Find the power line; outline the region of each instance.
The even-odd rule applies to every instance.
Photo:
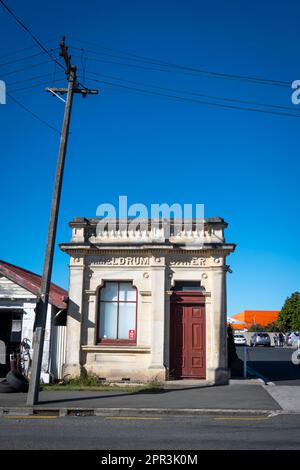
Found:
[[[32,64],[28,66],[24,67],[20,69],[15,70],[1,74],[1,77],[4,77],[10,75],[27,70],[43,65],[44,65],[49,63],[48,59],[47,61],[40,62],[35,64]]]
[[[14,89],[10,91],[17,92],[22,91],[34,88],[45,85],[45,87],[48,83],[48,80],[47,82],[43,81],[43,82],[32,84],[34,85],[29,85],[25,87]],[[60,78],[58,78],[56,79],[51,81],[56,82],[63,80]]]
[[[37,46],[35,45],[24,48],[18,49],[12,52],[10,52],[0,56],[1,61],[2,60],[15,55],[18,54],[22,53],[26,51],[32,50],[37,48]]]
[[[251,82],[257,84],[271,85],[275,86],[286,87],[290,87],[290,83],[286,81],[274,79],[268,79],[261,77],[252,76],[235,74],[226,74],[226,73],[186,66],[181,65],[150,58],[145,56],[135,54],[115,49],[97,45],[99,48],[117,53],[122,55],[124,57],[113,56],[104,52],[94,51],[90,49],[84,49],[88,52],[91,52],[97,54],[109,55],[116,58],[122,59],[126,58],[132,60],[139,61],[145,63],[161,66],[167,68],[176,69],[180,71],[186,71],[203,74],[220,78],[234,80]],[[72,38],[78,42],[82,42],[89,43],[86,41],[81,41],[75,38]],[[82,50],[82,48],[78,48],[74,46],[71,46],[75,49]],[[131,66],[135,66],[133,63]]]
[[[27,98],[29,96],[36,96],[36,92],[35,88],[34,90],[30,89],[32,90],[26,92],[26,89],[23,93],[19,94],[18,94],[17,98],[20,99]]]
[[[49,128],[56,132],[60,134],[60,131],[43,119],[33,112],[27,107],[17,99],[13,97],[10,93],[7,93],[8,96],[20,107],[36,119]]]
[[[13,12],[5,3],[3,0],[0,0],[0,2],[2,5],[14,19],[30,36],[37,44],[50,58],[53,61],[62,68],[64,69],[64,66],[58,61],[54,58],[53,58],[51,54],[48,50],[41,42],[30,30]]]
[[[40,78],[44,78],[52,76],[52,73],[46,73],[48,74],[37,75],[39,76],[30,77],[25,79],[19,80],[13,82],[9,82],[8,81],[7,86],[11,86],[16,84],[23,83],[27,81],[35,80]]]
[[[143,89],[135,87],[125,86],[127,85],[118,84],[106,81],[93,79],[88,79],[103,84],[114,87],[125,89],[139,93],[161,97],[176,101],[188,102],[198,104],[202,104],[210,106],[222,108],[227,109],[233,109],[254,112],[266,114],[270,114],[280,116],[300,118],[300,114],[296,114],[280,112],[270,111],[272,110],[266,110],[255,108],[244,107],[233,105],[226,105],[222,103],[216,103],[208,101],[200,100],[173,95]]]
[[[39,56],[43,53],[42,52],[38,52],[38,53],[28,56],[16,59],[11,60],[7,62],[3,63],[0,64],[0,67],[3,67],[10,64],[26,60]]]
[[[0,2],[3,6],[14,19],[30,36],[45,53],[49,56],[51,60],[64,70],[65,70],[65,68],[58,60],[54,58],[44,45],[42,43],[31,31],[14,13],[5,3],[3,0],[0,0]],[[78,85],[84,87],[82,88],[86,88],[85,86],[78,82],[77,83]]]
[[[22,90],[26,91],[27,90],[32,89],[39,86],[48,84],[48,82],[45,82],[33,85],[32,85],[25,87],[22,89],[14,89],[9,91],[18,92]],[[29,96],[31,96],[36,93],[35,91],[24,94],[18,95],[18,99],[23,98]],[[48,74],[42,75],[36,77],[32,77],[26,81],[31,80],[38,78],[49,77],[53,75],[50,73]],[[9,87],[14,84],[22,83],[23,81],[24,80],[20,80],[16,82],[12,82],[6,85],[10,86]],[[56,79],[52,79],[52,83],[58,82],[59,81],[63,79],[61,78],[54,78]]]
[[[101,59],[86,57],[86,59],[102,63],[106,63],[128,67],[136,68],[146,70],[156,71],[163,72],[178,72],[178,70],[167,69],[163,69],[146,65],[136,64],[126,62],[122,62],[114,60]],[[283,82],[282,84],[278,83],[276,84],[273,82],[268,83],[251,80],[248,80],[248,83],[252,83],[264,85],[273,85],[278,87],[285,88],[290,87],[290,84],[287,82]],[[214,73],[203,72],[202,74],[205,76],[215,78],[222,78],[233,81],[238,79],[227,76],[222,77],[218,76]],[[199,74],[195,71],[194,72],[190,71],[180,70],[179,73],[187,75],[191,75],[194,76]],[[246,82],[244,79],[242,82]],[[73,57],[78,57],[77,55]]]
[[[127,67],[137,68],[139,69],[156,71],[165,72],[167,71],[168,72],[167,70],[163,70],[159,68],[156,68],[148,66],[138,64],[134,64],[123,62],[114,61],[110,60],[106,60],[88,57],[85,58],[88,60],[90,60],[98,62],[103,63],[115,64]],[[190,75],[192,73],[187,72],[183,72],[181,73]],[[72,57],[79,58],[81,57],[79,56],[73,55],[75,56]],[[192,75],[196,76],[193,74]]]
[[[28,51],[37,48],[36,44],[31,46],[19,49],[16,50],[0,56],[0,58],[1,60],[14,55],[22,53],[25,51]],[[57,39],[57,38],[52,37],[52,38],[45,41],[43,42],[46,43],[53,42],[53,41]]]
[[[259,106],[278,109],[287,110],[292,112],[293,110],[291,107],[279,105],[263,103],[258,102],[254,101],[230,98],[196,92],[183,90],[174,89],[166,87],[159,86],[142,82],[135,81],[123,79],[122,77],[118,77],[110,75],[104,74],[95,73],[90,71],[89,73],[98,77],[104,77],[123,82],[129,83],[140,86],[144,86],[174,93],[180,93],[207,98],[210,99],[219,100],[229,102],[251,105],[255,106]]]

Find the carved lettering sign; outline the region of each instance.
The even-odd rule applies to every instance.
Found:
[[[192,257],[193,258],[185,259],[187,258],[172,260],[170,260],[170,266],[205,266],[206,264],[206,258]]]
[[[149,258],[145,257],[138,256],[134,256],[130,257],[131,256],[124,257],[106,256],[102,256],[100,257],[94,257],[90,259],[89,260],[89,264],[92,265],[97,265],[120,266],[146,266],[150,264],[149,262]]]

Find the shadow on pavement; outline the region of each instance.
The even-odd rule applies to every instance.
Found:
[[[248,361],[249,368],[250,367],[259,373],[268,378],[269,381],[277,382],[284,381],[286,382],[291,381],[300,380],[300,365],[295,365],[290,361]]]
[[[215,389],[219,385],[202,385],[200,386],[186,387],[182,388],[151,390],[144,390],[133,392],[125,392],[119,391],[115,393],[111,392],[101,392],[101,394],[97,393],[97,391],[82,392],[77,392],[82,394],[87,393],[86,396],[78,396],[74,397],[62,398],[55,400],[51,399],[47,400],[40,400],[38,404],[61,403],[66,403],[80,401],[86,401],[102,399],[108,399],[121,397],[148,396],[153,396],[153,397],[170,393],[179,392],[183,392],[200,389],[204,389],[214,387]],[[72,391],[64,391],[66,392],[72,393]]]

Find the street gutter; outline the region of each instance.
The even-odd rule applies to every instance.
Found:
[[[27,416],[50,415],[59,417],[78,416],[136,416],[185,416],[194,417],[206,415],[238,415],[243,416],[256,415],[270,417],[276,416],[282,414],[300,414],[300,411],[293,412],[289,411],[274,409],[275,410],[254,409],[250,410],[240,409],[209,409],[197,408],[193,409],[147,408],[84,408],[80,407],[66,408],[42,407],[37,405],[33,407],[0,407],[0,417],[11,416]]]

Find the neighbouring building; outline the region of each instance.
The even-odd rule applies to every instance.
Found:
[[[273,322],[277,320],[279,315],[280,311],[276,310],[245,310],[241,312],[231,316],[230,319],[234,319],[233,320],[230,325],[235,329],[243,329],[252,327],[256,325],[266,326]],[[236,323],[234,322],[236,319]]]
[[[70,224],[72,231],[71,242],[60,245],[61,249],[70,255],[69,300],[67,319],[67,348],[64,374],[70,377],[79,376],[82,366],[89,372],[107,380],[147,381],[153,379],[163,380],[190,378],[203,379],[216,384],[227,383],[229,375],[227,366],[226,275],[228,268],[225,258],[235,249],[235,245],[226,243],[224,233],[227,223],[221,218],[204,219],[204,243],[201,244],[195,221],[189,231],[178,229],[177,221],[173,219],[167,235],[164,221],[153,227],[151,219],[146,221],[146,227],[133,230],[116,219],[116,228],[112,230],[107,226],[97,230],[98,219],[75,218]]]
[[[9,355],[19,349],[21,340],[28,339],[31,346],[30,353],[32,358],[32,342],[36,303],[41,283],[41,276],[17,266],[0,260],[0,336],[1,346],[5,345],[6,352],[3,356],[2,363],[0,369],[1,375],[5,375],[9,368]],[[66,313],[68,295],[67,291],[52,283],[50,290],[42,365],[41,378],[44,383],[48,383],[52,379],[58,379],[62,378],[62,366],[65,361]]]

